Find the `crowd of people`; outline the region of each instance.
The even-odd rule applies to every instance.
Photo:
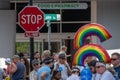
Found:
[[[111,56],[111,63],[105,63],[96,59],[95,57],[90,57],[86,58],[85,63],[88,66],[78,66],[80,65],[75,66],[68,64],[67,58],[69,57],[73,57],[71,55],[67,55],[66,50],[67,52],[67,48],[66,46],[62,46],[60,50],[60,52],[56,53],[53,55],[50,54],[52,53],[48,50],[44,50],[41,56],[40,56],[39,52],[35,52],[34,55],[34,60],[32,60],[32,65],[33,69],[34,70],[30,71],[30,67],[28,59],[25,56],[15,55],[10,59],[11,58],[7,58],[5,62],[7,66],[6,70],[0,69],[0,80],[4,80],[2,79],[8,80],[91,80],[120,80],[120,53],[113,53]],[[87,73],[83,75],[83,72],[85,68],[89,69],[91,71],[91,75],[93,75],[88,79],[87,78],[90,73],[89,71],[87,75]]]

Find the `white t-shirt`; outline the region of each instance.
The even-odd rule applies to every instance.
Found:
[[[97,74],[92,74],[92,80],[99,80],[100,78],[100,74],[96,73]]]
[[[101,75],[100,76],[100,80],[115,80],[114,75],[113,77],[112,73],[107,70]]]
[[[65,65],[65,64],[59,64],[58,70],[61,71],[61,76],[63,80],[66,80],[68,77],[68,72],[67,74],[68,70],[66,66]],[[54,65],[54,70],[56,67],[57,61]]]
[[[78,76],[79,75],[73,74],[66,79],[67,80],[80,80],[80,77]]]

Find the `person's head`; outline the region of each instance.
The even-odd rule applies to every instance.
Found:
[[[120,66],[120,54],[118,53],[113,53],[111,56],[111,62],[115,67]]]
[[[67,50],[67,48],[64,44],[63,47],[62,45],[60,50],[64,52],[68,51]]]
[[[76,74],[76,75],[80,76],[80,69],[77,67],[73,67],[72,70],[72,74]]]
[[[87,56],[84,61],[84,64],[86,64],[92,61],[92,60],[96,60],[97,59],[93,56]]]
[[[50,50],[44,50],[41,56],[41,59],[42,61],[46,58],[51,56],[51,54]]]
[[[35,71],[36,70],[37,71],[39,69],[40,65],[40,61],[38,59],[34,59],[33,61],[32,59],[32,65]]]
[[[59,53],[58,55],[58,53],[54,53],[53,56],[56,61],[58,60]]]
[[[28,63],[28,61],[26,57],[22,57],[21,56],[20,61],[24,64]]]
[[[5,61],[6,66],[7,65],[11,64],[11,59],[9,58],[8,57]]]
[[[13,55],[12,60],[15,64],[16,63],[20,61],[20,57],[17,55]]]
[[[19,54],[18,52],[18,56],[21,57],[19,58],[24,57],[24,53],[20,52]]]
[[[40,55],[38,51],[37,50],[34,54],[34,59],[40,59]]]
[[[51,68],[53,65],[54,59],[52,57],[48,57],[44,59],[43,62],[45,65],[49,65]]]
[[[59,80],[61,79],[61,71],[55,70],[53,70],[52,79]]]
[[[93,60],[89,62],[88,65],[90,69],[92,72],[92,73],[96,73],[95,66],[97,62],[97,60]]]
[[[96,70],[97,73],[102,74],[106,71],[106,64],[103,62],[99,62],[101,61],[97,62],[95,66]]]
[[[62,54],[59,54],[58,59],[59,57],[59,62],[62,64],[64,64],[66,60],[66,55],[64,53],[60,53]]]

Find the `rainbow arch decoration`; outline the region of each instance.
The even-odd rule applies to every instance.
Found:
[[[110,61],[110,57],[107,52],[104,48],[97,44],[87,44],[78,49],[76,53],[74,55],[72,63],[73,65],[77,65],[84,66],[84,63],[85,59],[89,56],[94,56],[98,58],[98,60],[102,61],[106,63],[109,63]]]
[[[84,45],[85,45],[85,41],[88,36],[97,36],[100,40],[102,42],[112,37],[111,35],[105,27],[99,24],[95,23],[89,23],[91,24],[87,24],[83,26],[80,28],[79,29],[76,33],[74,37],[74,48],[76,49]]]

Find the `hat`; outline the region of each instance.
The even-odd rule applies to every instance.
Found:
[[[95,64],[99,64],[99,66],[106,67],[106,65],[103,61],[99,61]]]
[[[72,70],[72,72],[77,71],[81,72],[79,71],[81,70],[77,67],[73,67]]]
[[[34,59],[33,61],[32,59],[32,65],[39,64],[40,64],[40,61],[38,59]]]
[[[12,59],[19,58],[21,58],[17,55],[13,55]]]
[[[44,59],[43,62],[43,63],[48,64],[49,64],[49,63],[54,61],[54,59],[50,57],[48,57]]]
[[[59,58],[66,58],[66,55],[64,53],[60,53],[59,56]]]
[[[11,63],[11,62],[10,58],[8,58],[4,61],[9,64]]]

